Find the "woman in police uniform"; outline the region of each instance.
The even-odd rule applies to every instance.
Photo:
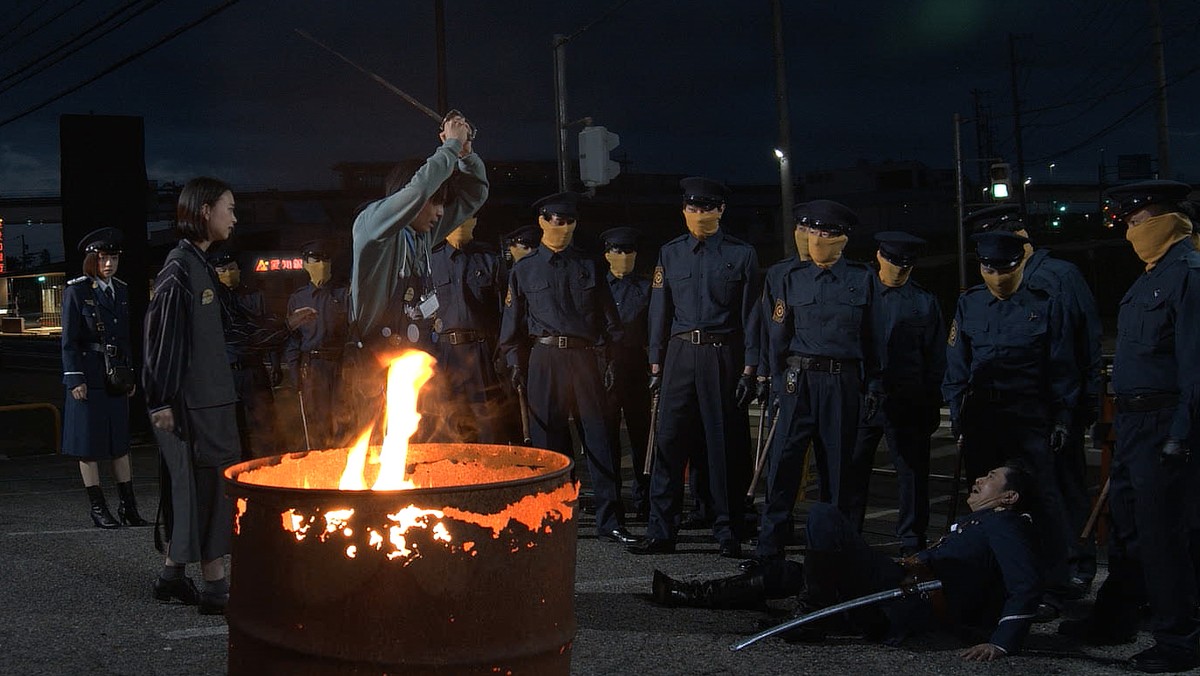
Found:
[[[64,295],[62,313],[62,337],[63,381],[66,388],[62,449],[64,454],[78,458],[83,481],[91,503],[91,517],[96,527],[111,529],[121,525],[144,526],[149,525],[138,513],[131,480],[128,398],[133,392],[131,379],[127,386],[108,382],[106,365],[129,367],[130,343],[127,286],[114,276],[119,262],[121,232],[114,228],[102,228],[86,235],[78,246],[85,255],[83,266],[84,275],[70,281]],[[112,461],[120,497],[116,518],[110,513],[99,483],[99,462],[103,459]]]

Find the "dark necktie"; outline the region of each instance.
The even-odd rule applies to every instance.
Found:
[[[110,302],[115,304],[115,296],[113,287],[110,285],[104,290]]]

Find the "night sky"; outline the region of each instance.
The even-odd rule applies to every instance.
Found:
[[[972,90],[980,90],[992,116],[996,151],[1015,163],[1008,34],[1016,33],[1028,175],[1045,181],[1054,162],[1054,180],[1094,181],[1102,147],[1111,166],[1120,153],[1156,153],[1149,9],[1146,0],[869,0],[833,2],[783,1],[794,165],[799,172],[849,166],[859,161],[919,160],[937,168],[953,166],[952,114],[973,115]],[[50,194],[58,191],[58,116],[67,112],[145,116],[148,174],[159,181],[181,181],[202,173],[225,178],[239,188],[333,187],[335,162],[426,156],[436,145],[433,123],[392,93],[293,34],[301,27],[431,106],[436,106],[433,1],[243,0],[130,64],[20,120],[0,126],[0,195]],[[620,150],[634,172],[704,173],[736,184],[779,180],[773,150],[777,135],[769,0],[509,0],[446,0],[449,103],[465,111],[481,130],[475,147],[486,160],[552,159],[555,151],[551,36],[575,32],[617,7],[567,46],[568,112],[572,120],[587,115],[621,136]],[[199,17],[219,0],[116,2],[61,0],[5,0],[0,35],[0,120],[9,119]],[[1163,0],[1174,178],[1200,183],[1200,2]],[[14,78],[31,75],[28,65],[127,4],[148,10],[74,54],[13,87]],[[963,134],[967,156],[974,154],[974,128]]]

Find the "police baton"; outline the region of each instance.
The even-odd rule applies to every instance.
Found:
[[[1107,499],[1110,487],[1111,478],[1107,478],[1105,482],[1087,521],[1085,526],[1079,537],[1079,543],[1086,543],[1090,538]]]
[[[957,459],[955,471],[952,482],[952,488],[950,498],[950,502],[945,529],[949,532],[951,525],[956,521],[958,508],[960,485],[964,462],[964,443],[961,433],[956,440],[957,455]]]
[[[305,440],[305,444],[306,450],[312,450],[312,448],[307,420],[303,391],[304,370],[302,366],[301,376],[298,383],[297,391],[299,402],[299,408]]]
[[[780,403],[777,397],[773,402],[772,420],[769,430],[765,439],[762,438],[763,422],[766,415],[765,409],[760,416],[759,425],[759,447],[756,454],[756,460],[754,472],[747,494],[747,498],[753,498],[756,491],[758,482],[765,467],[767,455],[774,436],[776,432],[779,416]]]
[[[516,389],[518,396],[519,411],[521,420],[523,443],[528,446],[532,444],[527,397],[524,385],[518,385]]]
[[[645,455],[643,469],[643,475],[648,476],[651,474],[653,460],[656,448],[657,424],[659,403],[660,401],[660,391],[655,391],[651,400],[650,423],[649,433]]]

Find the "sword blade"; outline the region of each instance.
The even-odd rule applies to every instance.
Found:
[[[915,585],[886,590],[846,601],[793,619],[754,635],[730,646],[731,651],[738,651],[761,640],[817,620],[849,610],[912,594],[922,594],[941,589],[943,583],[939,580],[929,580]]]

